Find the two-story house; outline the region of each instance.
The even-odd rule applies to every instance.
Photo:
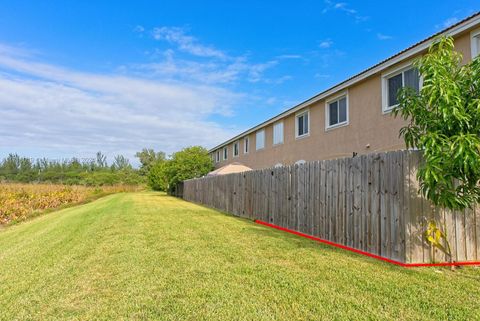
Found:
[[[480,54],[480,12],[479,12],[440,32],[390,57],[270,119],[212,148],[209,152],[217,168],[234,162],[238,162],[255,169],[300,163],[307,161],[329,159],[381,151],[399,150],[405,147],[403,141],[399,136],[399,129],[405,125],[404,121],[391,115],[391,110],[397,105],[397,91],[404,86],[409,86],[418,90],[421,85],[417,70],[412,67],[413,60],[420,55],[424,54],[437,36],[446,35],[454,37],[456,50],[462,54],[465,64]]]

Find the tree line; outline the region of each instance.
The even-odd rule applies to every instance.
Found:
[[[122,155],[116,155],[111,163],[107,162],[107,157],[101,152],[97,153],[94,159],[84,159],[74,158],[58,160],[53,160],[45,158],[34,159],[23,157],[13,153],[4,158],[0,162],[0,182],[38,183],[43,182],[72,185],[81,185],[94,186],[123,184],[130,185],[138,185],[147,184],[154,190],[168,191],[172,189],[177,183],[186,179],[203,176],[213,169],[213,163],[204,147],[193,146],[174,153],[168,158],[164,152],[157,152],[152,149],[145,148],[134,156],[140,160],[140,165],[138,169],[133,167],[128,158]]]
[[[113,162],[109,164],[106,156],[99,151],[94,159],[84,159],[74,158],[58,160],[54,160],[45,158],[33,159],[19,156],[18,154],[10,154],[1,160],[0,165],[0,181],[28,183],[39,182],[46,182],[70,185],[84,185],[93,186],[122,184],[131,185],[137,185],[145,182],[145,178],[141,177],[138,170],[134,169],[127,158],[122,155],[115,156]]]

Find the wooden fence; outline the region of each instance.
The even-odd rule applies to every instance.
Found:
[[[420,152],[399,151],[332,160],[317,161],[304,164],[189,180],[184,182],[183,199],[201,204],[241,217],[260,220],[308,234],[405,263],[425,263],[449,261],[448,255],[429,246],[424,239],[424,232],[429,221],[434,219],[447,234],[454,262],[480,260],[480,211],[472,210],[454,212],[437,208],[419,195],[416,172],[421,160]]]

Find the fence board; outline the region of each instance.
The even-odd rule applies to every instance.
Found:
[[[340,159],[338,163],[338,203],[337,238],[336,242],[341,244],[345,244],[345,215],[346,211],[345,206],[345,159]]]
[[[324,238],[326,238],[325,224],[326,216],[326,163],[327,162],[323,161],[319,163],[320,170],[319,173],[320,178],[319,193],[320,208],[319,209],[319,229],[318,227],[319,233],[319,237]]]
[[[332,223],[331,220],[331,216],[334,215],[333,204],[332,194],[333,184],[333,174],[332,161],[328,160],[326,163],[327,168],[326,169],[326,197],[325,220],[325,238],[328,240],[332,240],[332,236],[331,227]]]
[[[313,191],[312,203],[313,201],[312,216],[312,235],[319,237],[319,222],[320,200],[320,195],[319,191],[320,185],[319,186],[320,180],[320,162],[316,161],[313,168],[313,176],[311,177],[312,181]]]
[[[360,220],[361,211],[361,165],[359,156],[358,157],[353,158],[353,168],[352,172],[354,184],[353,201],[353,243],[355,248],[360,248],[360,229],[361,219]]]
[[[354,225],[353,218],[353,203],[354,187],[354,183],[352,174],[353,160],[349,158],[346,161],[346,220],[346,237],[345,244],[351,247],[353,246],[353,235],[354,231],[353,229]]]
[[[465,212],[465,238],[466,238],[465,242],[466,250],[465,257],[465,261],[469,261],[475,260],[475,219],[474,210],[470,209],[466,209]]]
[[[465,249],[466,251],[465,240],[466,237],[465,232],[465,215],[464,211],[456,211],[455,214],[455,223],[456,243],[456,247],[457,261],[460,261],[465,259]]]
[[[392,165],[391,163],[392,177],[391,189],[392,195],[392,210],[391,229],[392,251],[392,257],[398,260],[402,259],[402,252],[400,251],[402,243],[401,237],[400,226],[400,212],[403,207],[403,199],[401,194],[403,191],[401,183],[403,173],[402,170],[401,158],[401,154],[397,152],[392,154]]]
[[[435,249],[431,249],[424,239],[424,231],[429,220],[434,220],[446,232],[455,261],[470,261],[480,259],[480,211],[478,207],[460,212],[454,212],[436,208],[419,194],[419,185],[416,175],[421,162],[421,152],[399,151],[394,152],[364,155],[351,158],[323,161],[221,176],[215,176],[184,181],[183,187],[178,187],[178,194],[186,200],[206,205],[234,215],[268,222],[386,257],[407,263],[429,263],[433,261],[450,261],[450,256]]]
[[[360,241],[360,249],[367,250],[368,236],[368,224],[369,220],[368,203],[368,167],[367,169],[368,164],[366,155],[362,155],[361,158],[361,205],[362,209],[361,214],[361,218]]]

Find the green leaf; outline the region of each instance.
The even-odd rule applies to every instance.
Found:
[[[472,206],[480,200],[480,189],[476,186],[480,180],[480,58],[461,66],[462,56],[455,51],[453,37],[440,37],[430,47],[428,53],[416,60],[414,64],[418,69],[423,79],[423,85],[419,93],[409,88],[403,88],[399,93],[399,104],[392,114],[407,121],[407,125],[401,128],[399,135],[404,139],[406,147],[424,150],[424,163],[420,168],[417,174],[421,187],[420,192],[436,205],[454,209],[463,209]],[[460,183],[461,188],[456,188],[454,181]]]

